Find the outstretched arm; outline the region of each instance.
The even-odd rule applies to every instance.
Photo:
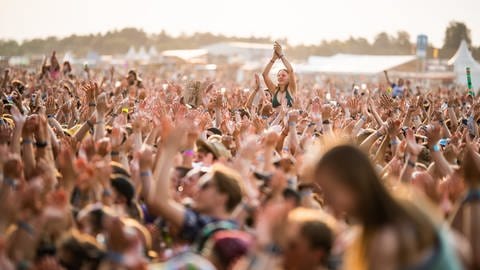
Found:
[[[174,224],[175,226],[180,227],[183,225],[185,217],[185,207],[172,199],[170,192],[170,178],[173,165],[174,157],[179,148],[181,139],[186,134],[186,127],[177,127],[165,138],[163,138],[163,150],[160,157],[157,161],[156,169],[152,177],[153,181],[150,191],[146,198],[149,205],[152,209],[154,213],[163,217]],[[140,169],[144,170],[147,168],[142,168]]]
[[[274,44],[276,55],[277,53],[278,59],[279,57],[286,68],[289,75],[289,87],[292,94],[295,94],[297,89],[296,81],[296,77],[293,68],[290,63],[286,58],[283,52],[282,48],[279,43],[275,42],[275,46]]]
[[[265,67],[263,73],[262,71],[262,76],[269,91],[273,94],[273,91],[274,93],[276,87],[274,83],[272,81],[269,76],[269,74],[273,65],[278,58],[277,54],[274,51],[272,58],[267,64]]]

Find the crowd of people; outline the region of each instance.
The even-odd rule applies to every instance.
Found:
[[[1,97],[0,148],[0,269],[201,269],[240,270],[277,269],[298,270],[321,269],[480,269],[480,100],[468,89],[448,87],[424,89],[400,78],[393,84],[387,74],[384,82],[354,85],[350,91],[339,91],[333,79],[317,87],[298,79],[280,44],[275,42],[271,58],[261,75],[255,74],[250,85],[240,85],[209,78],[182,81],[133,70],[123,75],[114,68],[74,70],[67,61],[61,66],[54,53],[36,72],[6,66],[0,80]],[[270,71],[277,60],[285,67],[274,74]]]

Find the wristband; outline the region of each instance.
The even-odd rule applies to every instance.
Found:
[[[25,231],[30,235],[34,235],[34,228],[28,223],[24,221],[18,221],[17,224],[18,228],[19,228]]]
[[[127,113],[128,114],[129,113],[129,109],[127,108],[122,108],[122,113]]]
[[[22,142],[22,144],[32,144],[33,142],[29,139],[23,139]]]
[[[314,193],[313,192],[311,188],[303,188],[303,189],[299,191],[299,194],[301,198],[307,197],[312,196],[310,195]]]
[[[48,116],[47,114],[47,118],[54,118],[54,115],[53,114],[49,114]]]
[[[193,151],[195,150],[191,150],[192,149],[188,150],[184,150],[183,152],[183,155],[187,157],[193,157],[195,152]]]
[[[399,143],[398,140],[391,140],[390,143],[392,145],[397,145]]]
[[[106,189],[103,189],[102,195],[106,197],[113,195],[112,194],[112,193],[109,189],[105,188]]]
[[[15,179],[8,177],[4,177],[3,182],[3,184],[10,186],[11,188],[15,189],[17,185],[17,181]]]
[[[95,107],[96,105],[96,103],[92,102],[91,101],[88,105],[90,106],[88,107]]]
[[[37,148],[45,148],[47,146],[47,142],[36,142],[35,145]]]
[[[109,260],[114,263],[118,264],[122,264],[124,260],[124,258],[123,254],[117,252],[109,251],[108,251],[106,256],[108,260]]]
[[[146,171],[140,172],[140,176],[143,177],[150,177],[152,174],[150,170]]]
[[[281,248],[278,245],[274,244],[268,244],[268,245],[264,247],[264,251],[270,254],[276,255],[280,255],[282,252]]]
[[[111,151],[110,155],[113,156],[118,156],[119,154],[119,152],[117,151]]]
[[[375,133],[378,138],[382,137],[383,136],[385,135],[383,134],[379,131],[375,131],[377,132]]]
[[[328,120],[324,120],[322,123],[325,125],[329,125],[330,123],[330,121]]]
[[[437,144],[436,144],[432,146],[432,150],[435,152],[439,152],[440,150],[440,146]]]
[[[294,127],[296,124],[296,122],[288,122],[288,126],[290,127]]]

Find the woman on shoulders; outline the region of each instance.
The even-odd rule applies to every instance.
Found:
[[[291,65],[283,53],[281,45],[277,41],[274,44],[274,52],[272,58],[266,66],[262,74],[267,87],[272,96],[272,104],[273,108],[277,108],[282,104],[286,103],[288,107],[292,107],[294,103],[294,98],[296,91],[296,81],[295,74]],[[282,62],[286,68],[278,71],[277,76],[277,85],[273,83],[269,76],[269,74],[273,65],[277,59],[281,59]]]

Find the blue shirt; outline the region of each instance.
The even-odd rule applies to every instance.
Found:
[[[210,236],[215,232],[219,230],[232,229],[238,229],[238,225],[235,221],[231,220],[224,220],[220,219],[210,216],[201,214],[194,210],[187,208],[185,214],[184,222],[180,231],[180,237],[185,240],[191,243],[195,243],[198,247],[199,251],[203,248],[203,246]]]
[[[403,96],[404,88],[404,86],[399,86],[395,84],[392,84],[392,95],[394,98],[398,96],[399,97]]]

